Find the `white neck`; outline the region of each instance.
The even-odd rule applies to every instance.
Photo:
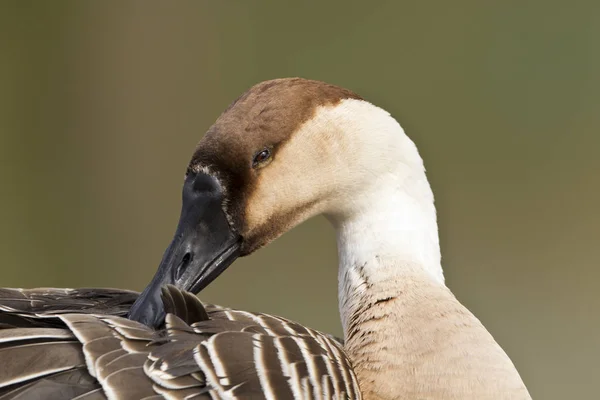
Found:
[[[423,163],[414,143],[406,136],[398,123],[386,112],[365,102],[346,101],[329,113],[329,132],[343,131],[340,148],[344,155],[331,157],[335,162],[326,181],[338,184],[324,207],[324,213],[336,228],[339,257],[339,303],[346,349],[359,379],[364,399],[426,398],[497,399],[531,399],[511,361],[477,319],[461,305],[444,284],[433,195],[425,174]]]
[[[333,156],[330,160],[330,172],[326,181],[337,183],[338,190],[326,206],[325,214],[335,227],[337,234],[339,261],[339,287],[340,309],[343,321],[348,313],[344,306],[348,290],[355,292],[353,286],[360,285],[360,280],[353,279],[357,273],[363,274],[371,282],[393,279],[415,269],[438,284],[445,285],[440,260],[440,251],[433,193],[427,179],[423,162],[415,145],[405,133],[397,121],[386,111],[364,101],[346,100],[333,109],[324,109],[315,120],[317,126],[327,125],[329,134],[337,137],[339,150],[344,156]]]
[[[425,202],[408,195],[406,191],[388,189],[394,193],[375,193],[367,198],[373,206],[342,221],[333,220],[337,234],[339,258],[339,303],[346,350],[355,368],[365,399],[425,398],[498,399],[532,400],[512,362],[477,319],[457,301],[445,285],[441,264],[435,211],[433,201]],[[420,185],[430,191],[425,178]]]
[[[418,273],[438,284],[444,285],[435,209],[431,190],[423,172],[420,179],[410,178],[404,181],[404,185],[399,186],[393,181],[368,195],[362,194],[361,209],[340,221],[332,220],[336,229],[339,259],[339,295],[340,313],[345,328],[352,306],[348,296],[354,297],[366,280],[372,285],[369,290],[377,290],[377,282],[392,281],[409,273]],[[406,185],[412,186],[408,191]]]
[[[436,281],[443,284],[444,278],[440,260],[440,251],[435,209],[432,202],[422,203],[422,199],[416,199],[405,193],[394,188],[386,188],[372,195],[372,202],[367,208],[356,215],[352,216],[336,225],[340,268],[342,273],[348,269],[365,265],[365,271],[373,281],[403,275],[402,265],[417,267]],[[376,259],[386,260],[394,263],[399,268],[387,268],[385,263],[370,263]]]

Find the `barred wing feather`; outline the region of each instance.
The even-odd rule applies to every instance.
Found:
[[[195,296],[172,287],[163,289],[163,299],[167,313],[164,330],[157,331],[124,318],[138,293],[108,289],[0,289],[0,400],[17,399],[76,399],[80,400],[115,399],[360,399],[360,393],[356,377],[340,343],[330,336],[279,317],[235,310],[214,305],[203,305]]]

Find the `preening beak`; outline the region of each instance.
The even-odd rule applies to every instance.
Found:
[[[161,297],[161,286],[171,284],[179,288],[196,294],[204,288],[229,266],[239,255],[241,239],[232,229],[222,208],[223,192],[217,180],[210,175],[200,173],[188,175],[184,184],[181,215],[174,238],[164,254],[155,276],[133,305],[128,318],[156,328],[163,323],[165,315]]]

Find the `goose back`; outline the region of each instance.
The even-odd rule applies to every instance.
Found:
[[[107,289],[0,289],[0,400],[15,399],[131,399],[188,398],[225,399],[229,398],[284,399],[304,398],[355,399],[360,398],[358,383],[340,343],[333,337],[285,319],[265,314],[245,312],[210,304],[203,304],[193,295],[170,286],[163,289],[162,296],[167,316],[163,330],[154,330],[124,317],[137,297],[135,292]]]

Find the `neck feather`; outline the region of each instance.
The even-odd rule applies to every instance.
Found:
[[[346,157],[334,157],[330,182],[336,182],[337,191],[323,208],[336,229],[339,255],[339,301],[346,349],[360,381],[363,398],[393,399],[402,398],[531,399],[510,360],[477,319],[460,304],[444,284],[433,195],[421,159],[414,143],[406,136],[398,123],[386,112],[365,102],[347,100],[327,113],[328,126],[334,135],[336,127],[345,134],[337,136]]]
[[[365,290],[378,291],[379,282],[385,283],[384,287],[389,287],[389,283],[408,275],[418,274],[435,284],[444,285],[444,279],[441,262],[436,216],[431,190],[423,172],[420,179],[409,178],[402,187],[381,185],[381,189],[362,197],[362,207],[339,222],[334,222],[337,235],[339,262],[339,298],[342,321],[345,330],[353,307],[351,303],[357,293]],[[384,298],[388,296],[383,289],[380,297]],[[407,185],[412,186],[407,192]]]
[[[344,330],[345,347],[359,379],[364,398],[390,399],[401,398],[511,399],[532,400],[512,362],[477,319],[459,303],[445,285],[440,262],[440,254],[433,198],[429,202],[424,200],[427,196],[413,197],[406,192],[388,188],[392,193],[376,193],[367,197],[373,206],[336,223],[340,264],[339,269],[339,289],[340,313]],[[416,192],[431,193],[424,177],[415,188]]]
[[[331,174],[328,181],[336,183],[337,190],[325,207],[325,214],[335,227],[337,234],[339,258],[339,296],[342,321],[348,314],[348,292],[356,293],[353,286],[361,285],[360,280],[365,277],[369,282],[390,281],[414,270],[436,284],[444,286],[444,278],[440,262],[440,252],[434,198],[426,176],[423,162],[415,145],[405,133],[397,121],[386,111],[364,101],[350,99],[344,101],[337,107],[323,109],[319,115],[326,122],[331,135],[336,139],[343,157],[330,157]]]

